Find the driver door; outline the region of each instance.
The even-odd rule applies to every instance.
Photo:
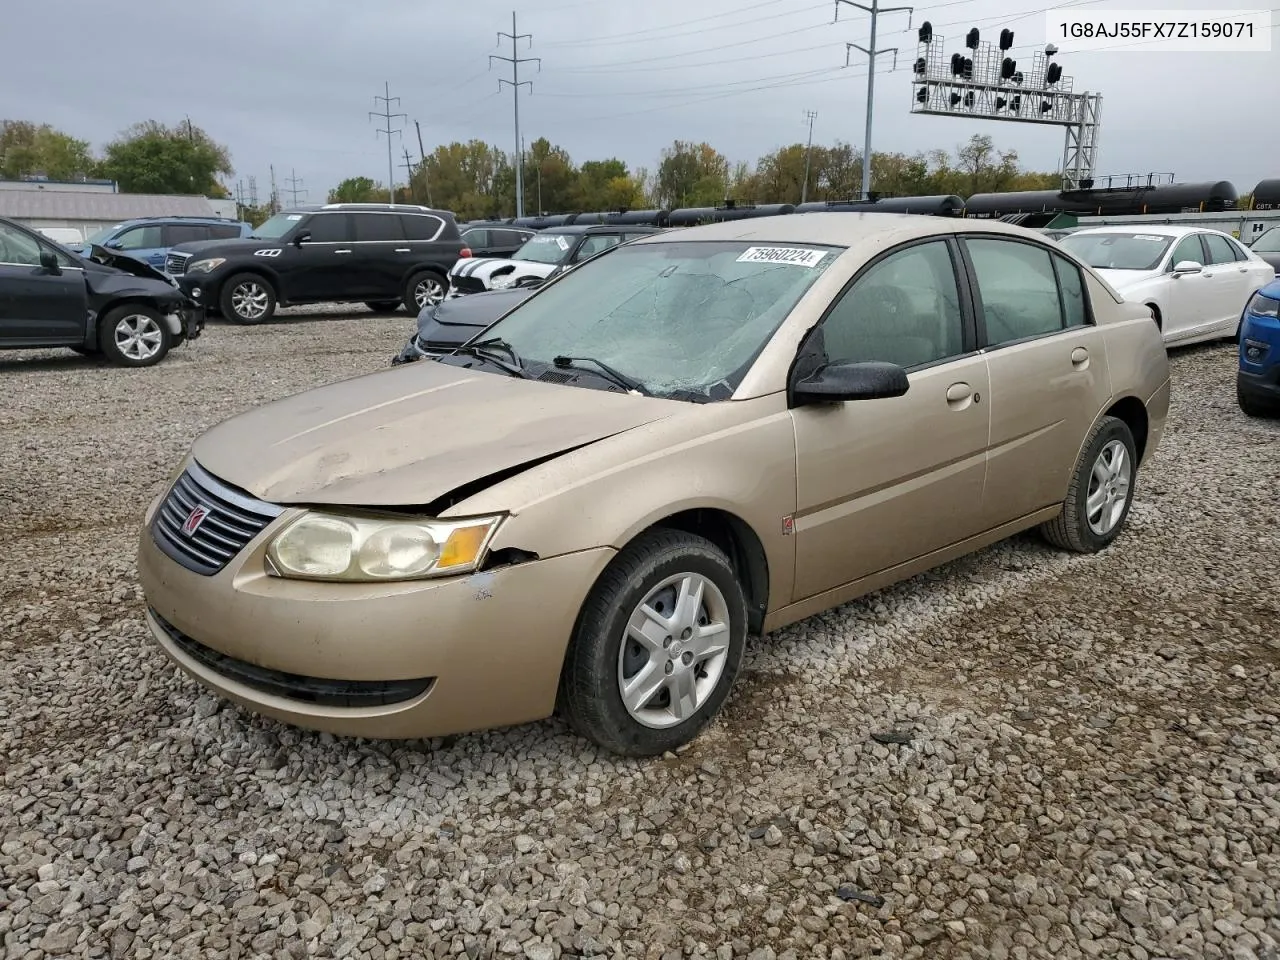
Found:
[[[932,239],[889,252],[862,272],[834,303],[818,329],[828,361],[891,361],[907,369],[910,388],[902,397],[800,407],[792,411],[797,450],[796,572],[794,601],[802,600],[938,550],[981,532],[981,512],[990,424],[989,377],[985,358],[977,352],[972,310],[957,281],[958,250],[952,240]]]
[[[87,295],[83,269],[32,236],[8,224],[0,223],[0,344],[11,346],[63,343],[77,345],[84,342],[88,318]],[[40,265],[41,250],[54,254],[58,263],[58,273]]]

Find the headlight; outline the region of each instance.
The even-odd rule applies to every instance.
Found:
[[[287,525],[268,546],[269,572],[280,577],[315,580],[364,582],[410,580],[470,572],[477,568],[502,517],[485,517],[450,520],[359,517],[309,512]]]
[[[1257,293],[1253,297],[1246,308],[1248,312],[1261,317],[1280,317],[1280,300],[1275,300]]]
[[[506,289],[512,287],[515,282],[515,277],[511,273],[494,278],[491,282],[491,289]]]
[[[198,273],[210,273],[225,262],[225,258],[211,258],[198,260],[188,265],[186,272],[187,274]]]

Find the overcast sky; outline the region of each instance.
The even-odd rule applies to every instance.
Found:
[[[511,66],[487,61],[490,53],[512,56],[510,40],[497,41],[517,11],[521,56],[543,59],[520,67],[534,88],[520,91],[521,128],[527,143],[542,135],[565,147],[576,161],[613,156],[654,170],[661,149],[676,138],[706,140],[737,162],[805,138],[804,110],[817,110],[814,141],[862,144],[867,70],[860,53],[846,69],[846,41],[868,45],[869,17],[844,3],[834,24],[835,0],[464,0],[218,0],[213,4],[162,0],[63,0],[53,8],[33,3],[5,2],[0,40],[0,117],[51,123],[100,146],[138,120],[193,121],[230,148],[238,178],[256,175],[260,198],[267,196],[271,163],[282,191],[293,170],[316,201],[343,176],[387,177],[386,142],[367,115],[387,81],[405,134],[393,147],[418,153],[413,121],[419,121],[427,151],[442,142],[479,138],[513,149],[512,89],[497,87]],[[1280,84],[1280,34],[1272,28],[1272,53],[1153,53],[1131,47],[1059,57],[1075,88],[1104,94],[1098,173],[1172,172],[1182,181],[1228,179],[1243,193],[1264,177],[1280,176],[1280,128],[1274,119]],[[972,25],[993,41],[1003,26],[1015,30],[1015,56],[1027,59],[1044,44],[1047,0],[921,0],[909,23],[905,12],[881,15],[879,48],[900,47],[896,73],[887,54],[877,72],[874,150],[910,152],[955,146],[974,132],[988,133],[1031,169],[1056,170],[1063,150],[1061,128],[909,115],[911,68],[919,25],[927,18],[955,51]],[[1059,0],[1057,7],[1097,10],[1250,7],[1225,0]]]

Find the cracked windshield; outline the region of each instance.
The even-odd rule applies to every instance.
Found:
[[[485,337],[505,340],[524,363],[552,364],[557,357],[587,358],[611,367],[642,386],[646,392],[694,400],[727,399],[763,346],[801,297],[838,256],[839,248],[810,244],[802,247],[735,242],[646,243],[618,248],[559,280],[489,329]],[[601,388],[618,389],[601,378]]]

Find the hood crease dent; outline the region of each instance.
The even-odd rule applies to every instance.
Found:
[[[426,361],[323,386],[248,411],[219,424],[197,439],[191,451],[194,459],[215,476],[265,501],[281,504],[408,508],[454,501],[567,452],[672,415],[684,406],[675,401],[526,380]]]

